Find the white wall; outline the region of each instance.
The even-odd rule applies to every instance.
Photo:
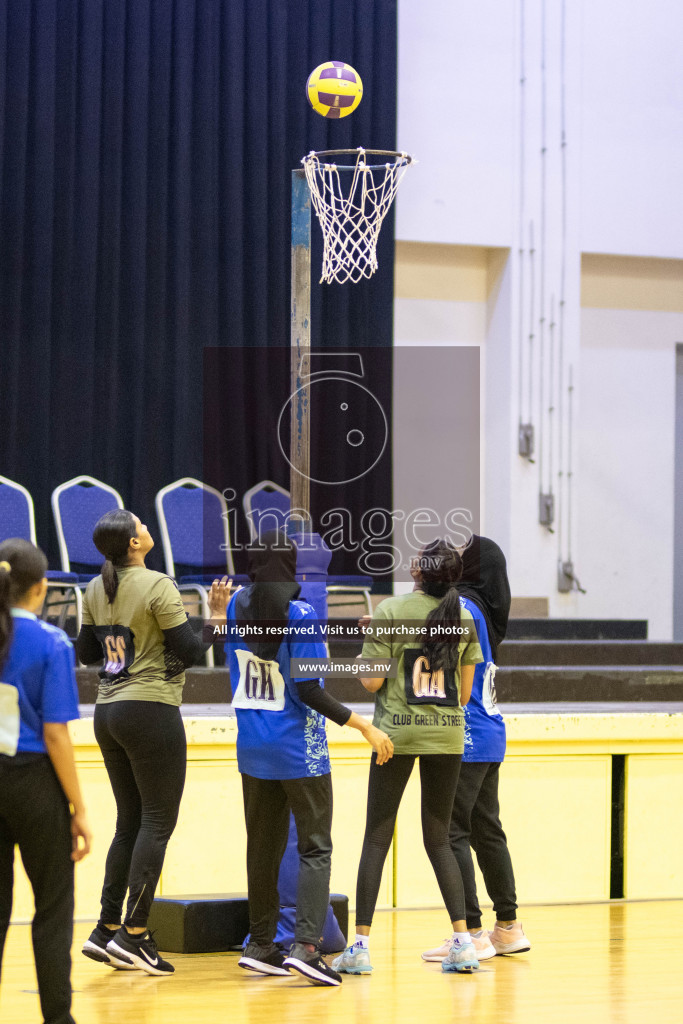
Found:
[[[470,344],[482,334],[483,527],[508,540],[515,595],[549,596],[552,615],[650,617],[651,635],[670,636],[672,589],[671,569],[654,569],[645,607],[639,581],[614,567],[637,533],[658,566],[670,566],[673,556],[674,343],[683,339],[680,314],[580,308],[580,260],[582,251],[667,257],[683,257],[683,78],[679,51],[683,35],[683,4],[669,0],[581,0],[483,0],[475,5],[460,0],[399,0],[399,145],[421,161],[406,176],[397,200],[397,239],[510,249],[502,289],[482,304],[396,298],[396,343]],[[546,468],[552,405],[554,473],[523,461],[517,453],[519,351],[522,355],[523,413],[544,436]],[[569,366],[574,376],[572,537],[568,535],[566,479],[557,478],[561,455],[568,469],[567,389]],[[561,386],[558,366],[549,374],[548,351],[552,301],[556,316],[564,278],[565,355]],[[562,518],[552,535],[538,525],[538,492],[553,484]],[[556,590],[557,566],[570,552],[587,595],[561,595]],[[642,470],[646,490],[656,485],[657,501],[631,500],[635,468],[628,448],[647,458]],[[544,303],[540,302],[540,218],[545,208]],[[534,220],[535,298],[530,295],[530,222]],[[560,400],[564,403],[563,451],[558,438]],[[539,332],[545,333],[545,359],[540,367]],[[633,401],[640,386],[649,402]],[[654,402],[658,386],[668,397]]]
[[[486,383],[487,366],[488,300],[492,260],[498,263],[505,259],[505,250],[469,250],[463,247],[449,252],[442,246],[409,246],[399,243],[397,250],[396,296],[394,303],[394,344],[397,349],[409,347],[424,352],[424,359],[430,359],[429,349],[450,348],[466,348],[477,350],[478,423],[462,425],[458,440],[449,440],[456,434],[441,431],[439,444],[422,450],[436,452],[438,448],[452,449],[463,443],[477,446],[480,486],[472,530],[480,533],[485,527],[485,485],[486,465],[485,432],[487,392]],[[442,471],[433,472],[437,459],[430,457],[423,468],[431,470],[420,484],[421,501],[444,512],[452,508],[457,480]],[[400,499],[404,508],[416,492],[412,466],[404,462],[400,446],[394,437],[394,502]],[[409,398],[409,384],[404,382],[405,374],[396,383],[394,391],[394,417],[398,420],[398,411]],[[402,354],[398,353],[393,372],[396,376]],[[427,411],[433,398],[422,402]],[[454,404],[455,392],[451,389],[450,406]],[[454,452],[448,451],[445,456],[450,459]],[[452,411],[452,426],[457,425]],[[476,379],[472,373],[469,387]],[[457,362],[452,369],[458,372]]]
[[[683,202],[680,195],[683,178],[683,4],[678,0],[619,0],[585,0],[583,7],[582,50],[582,97],[581,245],[584,252],[683,257]]]
[[[650,639],[669,639],[672,634],[675,381],[675,346],[683,337],[683,313],[588,308],[583,310],[581,337],[581,406],[578,425],[582,496],[578,511],[583,586],[588,591],[581,601],[582,613],[589,617],[648,618]]]
[[[514,67],[515,43],[514,0],[477,0],[476,4],[450,0],[399,0],[398,55],[398,148],[414,155],[420,161],[405,177],[397,204],[397,239],[509,247],[512,241],[514,219],[513,200],[515,136],[515,110]]]
[[[477,346],[403,346],[395,348],[393,373],[394,391],[392,435],[393,461],[394,547],[402,554],[393,578],[411,589],[410,563],[422,545],[437,536],[449,535],[456,543],[465,543],[471,533],[479,531],[481,470],[479,434],[480,412],[479,404],[480,350]]]
[[[540,118],[539,93],[541,70],[537,48],[541,11],[545,8],[548,37],[548,108],[559,105],[561,84],[550,67],[560,56],[553,36],[562,8],[560,0],[399,0],[398,147],[415,155],[420,162],[407,176],[397,201],[397,238],[491,246],[511,246],[515,240],[515,217],[518,200],[520,26],[523,14],[526,25],[525,63],[527,111],[533,120]],[[680,70],[683,35],[683,5],[677,0],[565,0],[568,21],[565,43],[567,117],[581,129],[570,141],[570,151],[577,156],[576,172],[581,212],[580,240],[582,251],[683,258],[683,145],[683,75]]]

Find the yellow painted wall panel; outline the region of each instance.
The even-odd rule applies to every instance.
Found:
[[[583,254],[581,266],[581,306],[585,307],[677,312],[683,311],[683,260],[598,254]]]
[[[525,902],[601,899],[609,896],[611,775],[611,765],[609,756],[561,757],[529,757],[510,755],[501,770],[500,798],[502,823],[507,835],[514,868],[520,906]],[[400,907],[441,906],[442,902],[434,874],[422,844],[418,771],[414,769],[400,809],[397,824],[396,903]],[[483,898],[486,892],[479,874],[479,892]]]
[[[628,755],[626,762],[624,895],[628,898],[683,898],[683,893],[683,758],[683,754],[643,755]]]
[[[355,910],[356,881],[365,827],[369,758],[364,753],[362,759],[355,760],[332,758],[332,771],[334,798],[333,828],[332,832],[333,846],[331,890],[348,895],[350,907]],[[387,856],[382,877],[377,908],[388,908],[392,906],[393,892],[392,845]]]
[[[478,247],[402,241],[396,242],[395,275],[395,297],[468,302],[485,302],[487,297],[487,249]]]
[[[608,898],[610,886],[611,798],[611,757],[606,754],[552,756],[540,757],[510,754],[502,768],[500,793],[503,825],[506,831],[513,860],[519,902],[586,900]]]
[[[474,303],[486,303],[500,278],[509,250],[483,247],[397,240],[395,252],[395,298]]]
[[[186,895],[235,892],[246,892],[246,839],[241,784],[236,759],[216,760],[210,761],[189,761],[186,785],[176,829],[168,845],[160,886],[160,895]]]
[[[99,761],[79,765],[79,774],[94,839],[91,854],[76,866],[76,893],[75,914],[77,919],[90,919],[99,917],[101,893],[106,856],[115,830],[116,809],[113,795],[103,762]]]
[[[682,827],[670,808],[683,806],[683,715],[662,714],[580,715],[539,714],[508,717],[508,756],[501,773],[502,820],[510,841],[520,903],[605,898],[609,895],[609,861],[612,753],[626,753],[628,757],[626,856],[626,895],[633,897],[683,896]],[[188,741],[188,779],[177,830],[170,842],[160,890],[162,894],[246,891],[245,846],[241,786],[236,764],[234,718],[185,718]],[[346,893],[354,905],[357,870],[365,823],[369,748],[355,731],[330,725],[328,730],[333,769],[334,801],[332,890]],[[92,855],[76,868],[76,917],[89,920],[97,917],[106,853],[114,831],[115,807],[109,783],[93,734],[92,720],[85,719],[72,726],[78,764],[95,838]],[[421,838],[418,776],[415,770],[399,813],[397,835],[397,890],[399,906],[441,906],[441,899]],[[25,920],[33,913],[32,895],[17,858],[14,919]],[[386,862],[378,907],[392,906],[393,870],[391,849]],[[485,892],[479,875],[478,882],[483,905]]]
[[[169,844],[160,886],[161,895],[172,895],[246,891],[246,841],[240,780],[235,761],[219,762],[191,762],[188,766],[188,777],[177,828]],[[360,857],[365,817],[365,796],[367,788],[367,758],[363,761],[336,759],[333,766],[334,803],[333,832],[332,891],[346,894],[354,907],[357,869]],[[378,907],[392,907],[391,851],[381,885]]]

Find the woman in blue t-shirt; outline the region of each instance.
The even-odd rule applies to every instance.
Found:
[[[10,539],[0,544],[0,961],[11,914],[14,848],[17,843],[36,900],[32,937],[41,1006],[44,1018],[52,1024],[72,1024],[70,978],[74,899],[73,863],[89,853],[91,836],[75,767],[67,723],[79,717],[73,646],[63,632],[37,618],[47,590],[47,559],[37,547],[22,539]]]
[[[235,594],[227,609],[228,640],[226,650],[238,726],[237,759],[242,778],[247,838],[247,871],[251,938],[238,965],[266,975],[284,975],[295,969],[314,985],[339,985],[342,977],[326,965],[318,948],[329,901],[331,853],[332,786],[324,717],[359,730],[376,752],[380,764],[392,757],[393,745],[387,735],[325,693],[318,679],[291,678],[290,658],[327,658],[326,644],[315,638],[315,612],[307,602],[297,600],[301,589],[296,580],[296,547],[285,534],[273,530],[248,548],[248,567],[252,583]],[[299,865],[295,941],[286,959],[274,943],[280,906],[277,884],[279,867],[287,841],[291,808],[298,834]]]

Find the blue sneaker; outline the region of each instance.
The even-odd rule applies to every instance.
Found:
[[[371,964],[368,950],[354,944],[346,949],[342,954],[333,960],[332,965],[333,969],[341,973],[356,974],[368,974],[372,972],[373,968]]]
[[[442,971],[447,972],[469,973],[480,968],[476,949],[473,943],[469,942],[462,945],[452,942],[450,950],[447,956],[442,960]]]

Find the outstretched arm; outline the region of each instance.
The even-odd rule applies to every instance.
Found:
[[[377,753],[378,764],[384,764],[393,754],[393,744],[388,735],[342,704],[324,690],[317,679],[300,680],[296,683],[300,699],[305,703],[339,725],[345,725],[358,730]]]

